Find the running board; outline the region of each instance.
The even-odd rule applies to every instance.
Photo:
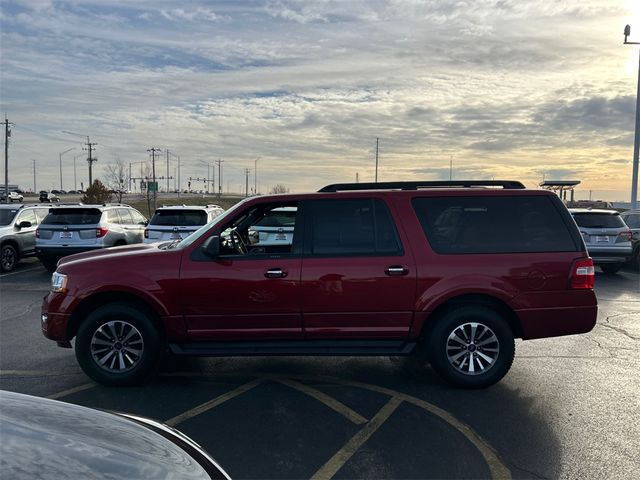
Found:
[[[310,356],[403,356],[411,354],[417,342],[382,340],[344,340],[340,341],[312,340],[298,341],[278,341],[244,342],[233,341],[225,342],[198,342],[182,344],[171,343],[169,346],[172,353],[178,355],[205,356]]]

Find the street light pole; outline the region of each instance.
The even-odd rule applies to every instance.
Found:
[[[73,147],[59,153],[59,165],[60,185],[60,190],[63,190],[62,169],[62,155],[63,155],[69,152],[75,148]]]
[[[260,158],[261,157],[257,157],[254,161],[254,195],[256,195],[258,194],[257,187],[257,163]]]
[[[639,59],[639,65],[637,86],[635,130],[632,174],[631,197],[631,209],[638,209],[638,204],[637,196],[638,192],[638,174],[640,145],[640,57]],[[640,45],[640,42],[628,42],[627,38],[630,34],[631,25],[626,25],[624,31],[624,44],[629,44]]]

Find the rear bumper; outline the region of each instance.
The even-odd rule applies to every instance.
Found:
[[[591,247],[587,246],[588,251],[595,264],[612,263],[623,263],[629,260],[632,255],[632,247],[630,246],[618,247]]]
[[[519,317],[524,340],[530,339],[551,337],[585,333],[590,331],[595,327],[597,316],[597,306],[594,295],[594,304],[585,306],[542,308],[519,310],[515,312]]]
[[[47,261],[56,262],[62,258],[74,254],[98,250],[104,248],[103,246],[80,246],[78,247],[36,247],[36,256],[42,261]]]

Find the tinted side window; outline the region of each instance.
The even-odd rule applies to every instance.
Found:
[[[121,223],[130,225],[130,224],[134,223],[133,221],[129,210],[125,208],[119,208],[118,211],[121,221]]]
[[[32,209],[28,210],[25,210],[21,212],[16,220],[16,223],[21,223],[19,222],[27,221],[31,222],[32,226],[35,226],[37,223],[37,221],[35,213]]]
[[[136,210],[131,209],[130,211],[133,219],[134,224],[142,225],[146,223],[146,218]]]
[[[640,214],[631,214],[629,215],[624,217],[624,220],[627,225],[631,228],[640,228]]]
[[[415,198],[412,203],[429,242],[434,251],[441,254],[541,252],[578,251],[578,246],[574,242],[570,232],[549,198],[544,196],[523,197],[519,196],[508,197],[502,196],[476,196],[472,197],[435,197]]]
[[[342,200],[323,200],[310,202],[312,206],[311,223],[311,254],[322,255],[363,255],[400,254],[402,250],[396,230],[389,212],[384,202],[378,199],[346,199]]]
[[[111,210],[106,211],[106,220],[108,223],[112,223],[119,224],[120,220],[117,213],[115,209]]]

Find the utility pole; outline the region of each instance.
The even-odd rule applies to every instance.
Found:
[[[245,168],[245,197],[249,197],[248,186],[250,170],[249,168]]]
[[[33,188],[34,193],[37,193],[36,186],[36,160],[34,159],[32,159],[33,163],[33,178],[34,190]]]
[[[153,203],[153,207],[155,211],[156,208],[157,192],[158,186],[156,182],[155,164],[156,154],[161,152],[161,149],[154,147],[146,150],[151,153],[152,159],[152,180],[154,188]],[[149,188],[147,185],[147,189]]]
[[[638,174],[640,150],[640,62],[639,65],[637,85],[636,106],[634,148],[633,156],[631,188],[631,209],[638,209],[638,201],[637,197],[638,193]],[[629,42],[626,38],[630,35],[631,29],[630,25],[626,25],[624,31],[624,44],[638,45],[640,42]]]
[[[257,163],[260,158],[261,157],[257,157],[254,161],[254,195],[256,195],[258,194],[257,187]]]
[[[59,153],[59,165],[60,185],[60,190],[63,190],[62,170],[62,156],[67,153],[74,149],[74,147],[71,148]]]
[[[356,172],[356,183],[359,183],[359,174],[360,173]]]
[[[88,151],[88,156],[87,160],[89,167],[89,186],[91,186],[93,182],[92,177],[92,164],[98,160],[98,159],[93,157],[93,151],[95,146],[97,146],[97,143],[94,143],[90,142],[90,140],[89,136],[87,136],[86,149],[84,149]]]
[[[449,181],[452,181],[452,156],[450,156],[450,170]]]
[[[11,135],[11,131],[9,126],[14,124],[9,122],[6,116],[5,117],[5,176],[5,185],[4,189],[5,197],[5,203],[9,203],[8,178],[8,153],[9,139]]]
[[[376,137],[376,146],[375,165],[375,183],[379,182],[378,181],[378,169],[379,149],[379,139],[380,138]]]
[[[222,164],[225,160],[218,159],[213,163],[217,163],[218,167],[218,196],[222,196]]]

